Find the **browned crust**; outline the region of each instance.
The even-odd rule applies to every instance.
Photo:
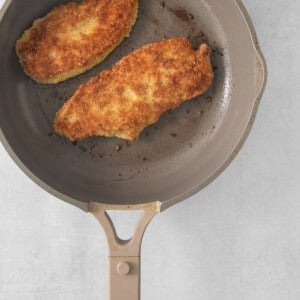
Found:
[[[32,27],[24,32],[23,36],[16,42],[16,52],[25,71],[30,77],[39,82],[44,83],[56,83],[78,75],[84,72],[98,64],[103,60],[117,47],[130,32],[132,27],[136,21],[138,9],[138,0],[84,0],[82,3],[72,2],[54,8],[46,17],[35,21]]]
[[[130,140],[136,139],[145,127],[156,122],[165,111],[177,107],[183,102],[205,92],[209,87],[213,79],[213,72],[210,60],[210,48],[205,44],[201,45],[198,51],[194,51],[190,43],[186,38],[180,39],[171,39],[158,43],[151,44],[140,49],[125,57],[113,67],[112,71],[105,71],[90,80],[79,88],[74,95],[62,108],[57,114],[54,126],[56,132],[67,137],[71,140],[80,140],[93,135],[114,136]]]

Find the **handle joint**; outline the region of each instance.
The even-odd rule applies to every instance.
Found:
[[[95,203],[89,203],[89,210],[96,218],[102,226],[105,232],[107,239],[109,247],[109,256],[112,257],[139,257],[141,248],[142,241],[145,231],[149,224],[156,214],[160,212],[160,202],[154,202],[149,204],[139,205],[128,205],[124,206],[120,205],[107,205]],[[140,218],[138,222],[133,235],[131,239],[127,240],[123,240],[118,237],[115,227],[110,217],[107,212],[107,211],[111,210],[143,210],[143,213]]]

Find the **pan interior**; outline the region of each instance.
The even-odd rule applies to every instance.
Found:
[[[0,116],[2,130],[12,149],[28,169],[53,189],[82,202],[96,202],[116,204],[126,204],[141,203],[159,200],[166,201],[184,194],[205,182],[226,160],[241,137],[241,129],[248,120],[249,115],[246,110],[253,98],[253,50],[246,24],[240,16],[234,1],[224,4],[220,1],[171,1],[141,0],[138,20],[131,34],[101,65],[78,77],[56,85],[44,85],[36,83],[25,75],[19,63],[14,50],[15,41],[19,38],[23,31],[31,25],[34,19],[44,16],[51,8],[66,1],[42,0],[14,0],[7,11],[0,26],[1,101]],[[169,37],[188,37],[195,46],[207,41],[213,50],[212,59],[215,72],[215,79],[211,88],[206,94],[183,104],[179,109],[167,112],[158,123],[145,129],[138,141],[129,143],[119,139],[95,137],[74,144],[53,133],[52,124],[56,112],[80,85],[102,70],[108,69],[125,55],[148,43],[162,40]],[[228,27],[234,14],[237,14],[235,26]]]

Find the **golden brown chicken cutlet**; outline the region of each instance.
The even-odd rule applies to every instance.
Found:
[[[76,92],[65,104],[57,114],[54,126],[56,132],[67,137],[72,141],[79,140],[95,135],[99,136],[116,137],[128,140],[134,140],[138,138],[141,131],[150,124],[156,123],[162,114],[168,110],[176,108],[182,103],[205,92],[211,84],[213,79],[213,72],[210,57],[210,49],[206,44],[202,44],[198,50],[194,51],[190,42],[184,38],[166,40],[161,42],[148,45],[123,58],[110,71],[104,71],[81,86]]]
[[[130,32],[136,20],[138,11],[138,0],[84,0],[81,2],[72,2],[56,7],[47,15],[44,18],[36,20],[31,28],[25,31],[21,38],[16,43],[16,52],[25,71],[30,77],[39,82],[47,84],[56,83],[78,75],[90,69],[105,59],[123,40]]]

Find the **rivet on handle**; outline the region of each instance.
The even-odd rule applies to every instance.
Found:
[[[117,266],[117,271],[119,275],[128,275],[130,271],[130,265],[126,262],[120,262]]]

